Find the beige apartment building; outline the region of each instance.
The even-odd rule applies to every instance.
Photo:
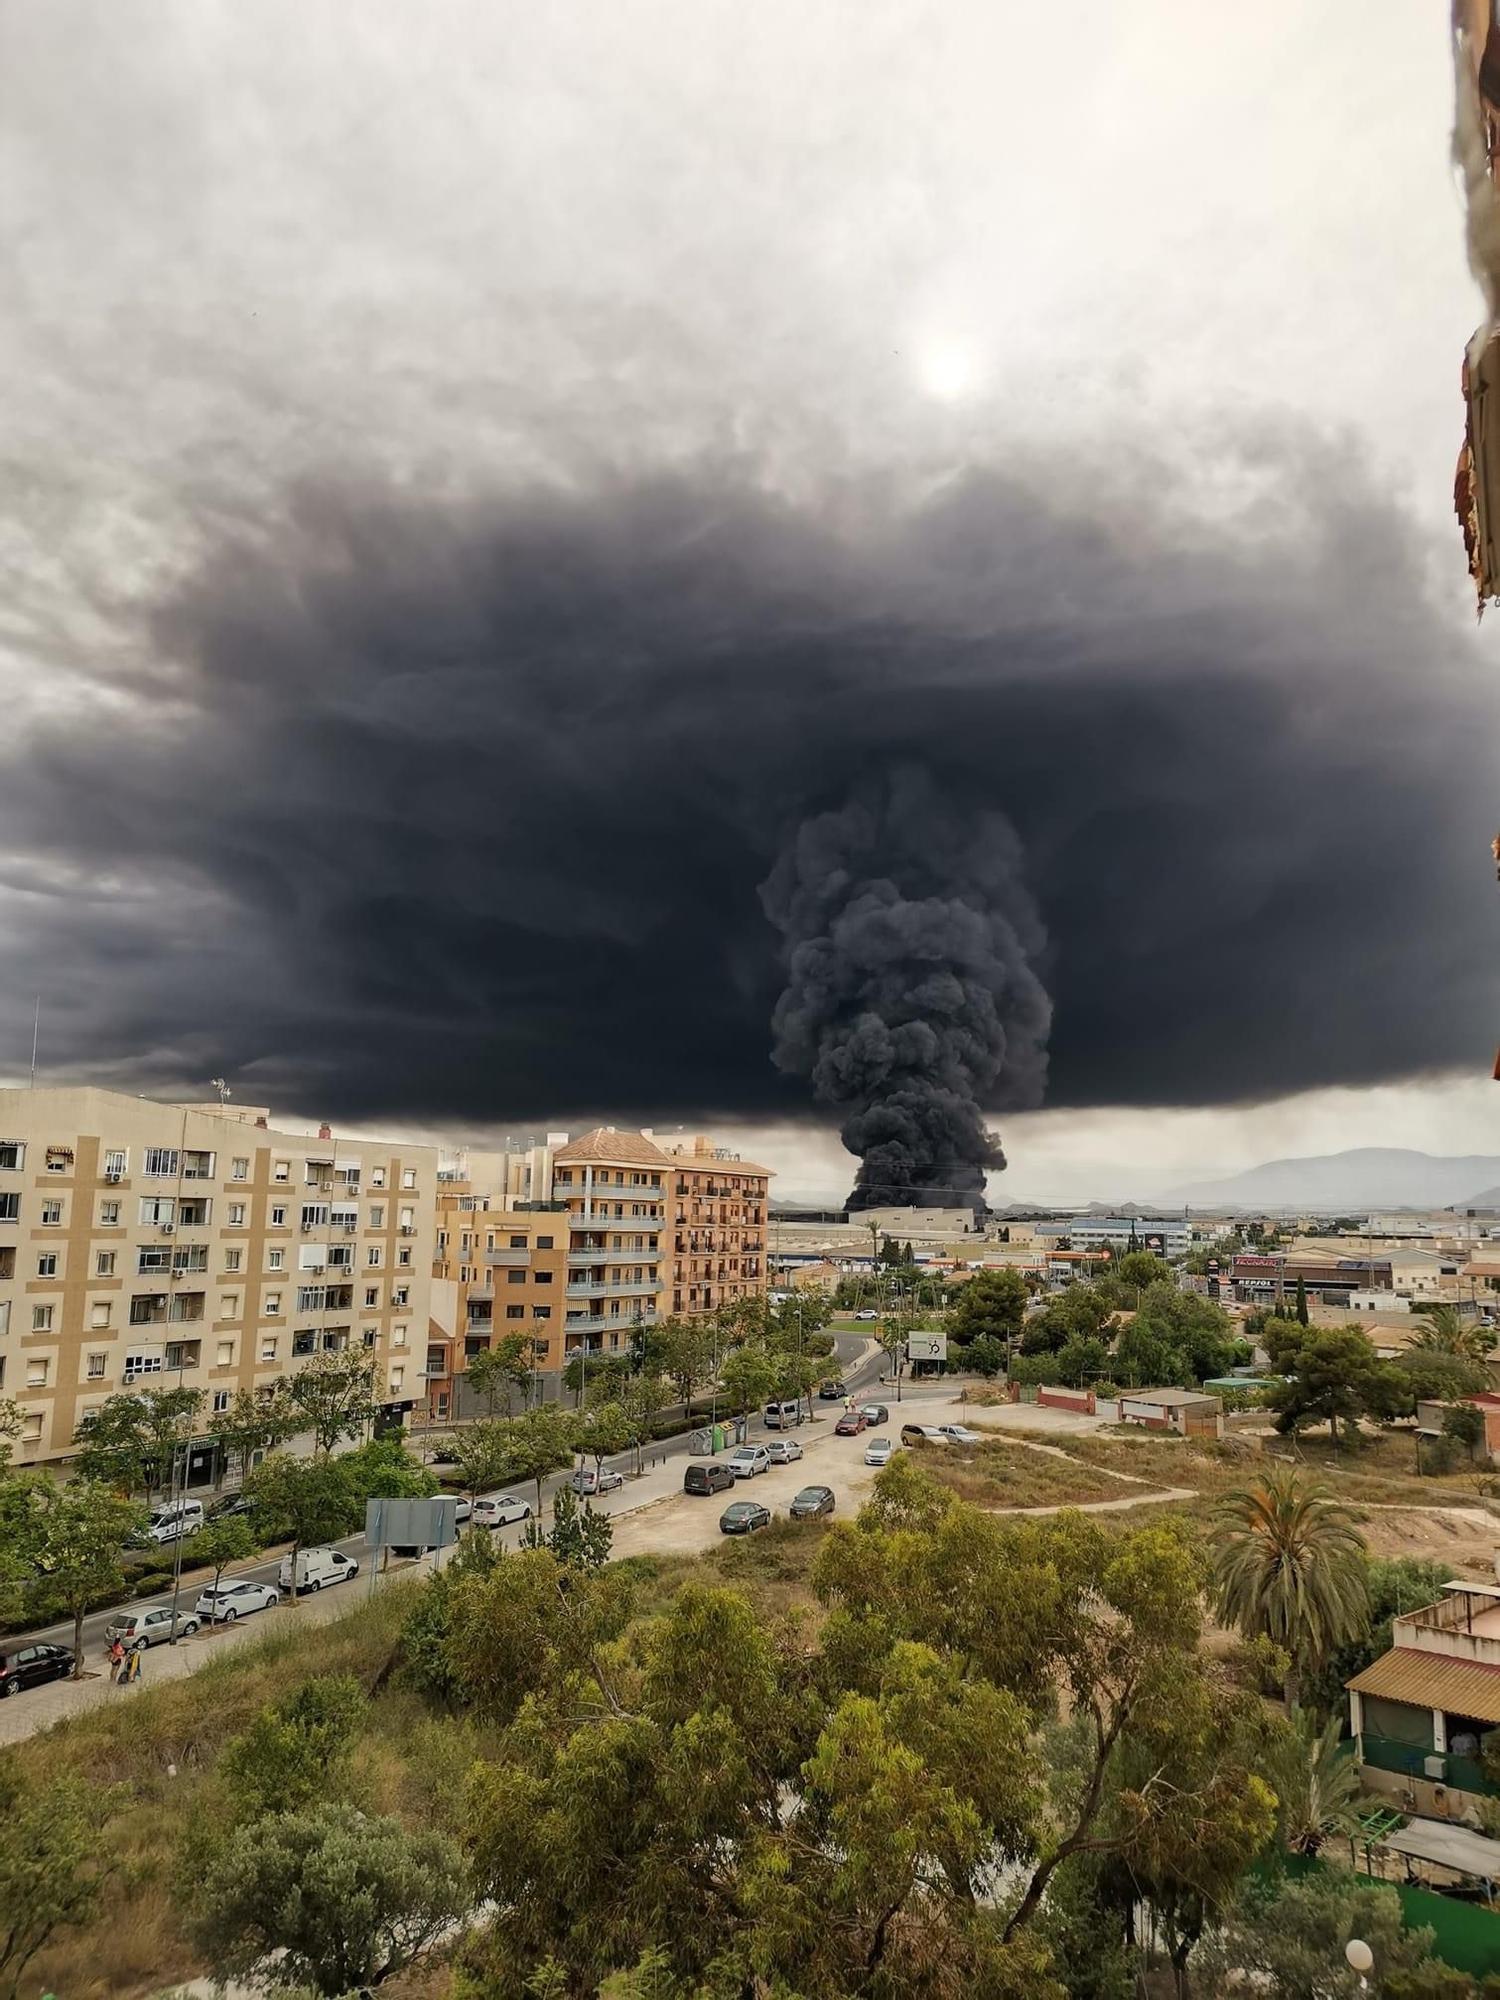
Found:
[[[672,1251],[667,1280],[672,1315],[700,1316],[743,1297],[765,1294],[768,1282],[767,1225],[770,1170],[744,1160],[699,1135],[662,1146],[670,1168]]]
[[[79,1418],[117,1391],[165,1382],[204,1390],[204,1429],[240,1388],[268,1388],[319,1351],[363,1347],[377,1358],[376,1395],[395,1416],[420,1397],[432,1278],[437,1152],[430,1147],[271,1130],[268,1112],[251,1107],[177,1105],[91,1088],[0,1089],[0,1391],[22,1409],[17,1461],[29,1465],[66,1457]]]
[[[567,1239],[563,1366],[576,1354],[628,1355],[641,1332],[660,1318],[667,1288],[666,1211],[671,1162],[646,1134],[599,1128],[557,1149],[552,1156],[552,1196]]]
[[[424,1375],[427,1418],[436,1422],[483,1413],[464,1392],[463,1378],[473,1357],[506,1335],[523,1334],[540,1392],[554,1385],[562,1370],[568,1231],[563,1215],[543,1202],[537,1209],[517,1210],[507,1205],[508,1178],[503,1166],[491,1173],[483,1158],[466,1156],[438,1173],[432,1302]]]

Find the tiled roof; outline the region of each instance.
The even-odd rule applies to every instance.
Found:
[[[672,1164],[666,1155],[639,1132],[626,1132],[608,1128],[598,1128],[567,1144],[553,1155],[554,1164],[600,1162],[667,1167]]]
[[[774,1170],[736,1158],[722,1159],[706,1156],[666,1154],[669,1163],[676,1171],[686,1169],[722,1178],[738,1175],[770,1178]]]
[[[1480,1721],[1500,1725],[1500,1665],[1491,1666],[1410,1648],[1396,1648],[1386,1653],[1345,1684],[1350,1690],[1427,1709],[1440,1709]]]

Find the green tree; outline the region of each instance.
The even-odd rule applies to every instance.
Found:
[[[1110,1365],[1109,1349],[1103,1341],[1096,1338],[1073,1336],[1058,1353],[1053,1370],[1059,1385],[1081,1389],[1106,1378]]]
[[[363,1503],[356,1499],[339,1463],[326,1457],[306,1460],[279,1453],[267,1457],[252,1473],[246,1488],[271,1534],[290,1543],[291,1573],[295,1581],[299,1552],[304,1548],[332,1540],[353,1531],[363,1518]],[[294,1588],[288,1600],[294,1605],[300,1601]]]
[[[16,1440],[21,1436],[24,1425],[23,1413],[18,1403],[10,1398],[0,1396],[0,1478],[4,1477],[9,1470]]]
[[[339,1996],[382,1983],[416,1961],[474,1906],[461,1856],[443,1835],[408,1831],[395,1819],[366,1814],[341,1803],[323,1803],[257,1820],[237,1831],[209,1870],[190,1909],[189,1926],[219,1980],[242,1978],[287,1988],[309,1983],[320,1995]]]
[[[1020,1336],[1028,1297],[1024,1280],[1018,1271],[1007,1268],[974,1272],[958,1289],[948,1316],[948,1329],[952,1338],[963,1345],[983,1335],[1008,1345]]]
[[[1410,1344],[1412,1350],[1445,1353],[1482,1364],[1495,1346],[1494,1331],[1474,1321],[1466,1321],[1452,1304],[1436,1304],[1429,1308],[1414,1328]]]
[[[1462,1446],[1466,1454],[1472,1454],[1474,1448],[1484,1441],[1486,1434],[1485,1418],[1481,1409],[1470,1403],[1459,1403],[1445,1410],[1442,1421],[1442,1430],[1444,1437]]]
[[[215,1773],[227,1788],[237,1823],[250,1823],[267,1815],[302,1810],[339,1789],[369,1705],[362,1684],[352,1675],[312,1677],[283,1699],[260,1710],[244,1732],[224,1745]]]
[[[1237,1627],[1248,1640],[1265,1633],[1290,1659],[1285,1698],[1295,1708],[1302,1679],[1342,1643],[1358,1635],[1368,1622],[1369,1598],[1364,1546],[1351,1511],[1319,1487],[1306,1485],[1293,1471],[1267,1473],[1248,1489],[1227,1495],[1218,1511],[1212,1577],[1217,1612],[1223,1622]]]
[[[593,1460],[596,1470],[602,1472],[604,1459],[625,1451],[631,1442],[631,1428],[628,1416],[623,1406],[615,1402],[593,1404],[581,1414],[574,1427],[574,1447],[581,1454]]]
[[[1452,1571],[1441,1563],[1415,1558],[1372,1559],[1367,1562],[1368,1626],[1334,1648],[1321,1666],[1305,1673],[1300,1692],[1303,1703],[1322,1718],[1336,1718],[1342,1725],[1347,1712],[1346,1683],[1392,1647],[1394,1618],[1437,1601]]]
[[[1356,1437],[1361,1414],[1384,1414],[1391,1408],[1396,1382],[1361,1327],[1302,1328],[1294,1321],[1270,1321],[1264,1339],[1274,1368],[1288,1379],[1273,1388],[1270,1401],[1277,1414],[1276,1429],[1292,1435],[1308,1424],[1327,1421],[1334,1443],[1339,1442],[1341,1424],[1346,1438]]]
[[[1356,1936],[1373,1949],[1382,1994],[1391,1992],[1396,1978],[1429,1958],[1432,1931],[1404,1931],[1400,1903],[1394,1887],[1372,1883],[1341,1868],[1326,1867],[1299,1877],[1270,1875],[1249,1878],[1205,1970],[1209,1990],[1218,1993],[1248,1975],[1267,2000],[1358,2000],[1360,1980],[1346,1962],[1345,1945]]]
[[[212,1569],[213,1589],[217,1592],[224,1571],[230,1564],[248,1559],[257,1550],[256,1538],[249,1521],[242,1515],[231,1515],[209,1522],[190,1539],[184,1555],[185,1564]]]
[[[439,1483],[435,1475],[406,1448],[400,1436],[394,1434],[377,1438],[343,1455],[335,1462],[352,1498],[356,1501],[362,1515],[364,1502],[370,1498],[411,1498],[430,1497],[439,1491]]]
[[[695,1390],[709,1379],[712,1369],[715,1330],[704,1320],[671,1316],[647,1332],[645,1344],[645,1365],[648,1371],[665,1374],[673,1385],[679,1400],[685,1404],[691,1403]]]
[[[1279,1830],[1284,1845],[1295,1852],[1314,1856],[1328,1839],[1357,1833],[1361,1785],[1358,1764],[1342,1743],[1343,1716],[1335,1714],[1321,1725],[1310,1710],[1300,1709],[1293,1713],[1290,1730],[1276,1752],[1270,1775],[1278,1803]]]
[[[1110,1317],[1110,1310],[1098,1288],[1090,1284],[1074,1283],[1025,1322],[1021,1348],[1023,1355],[1057,1352],[1070,1338],[1099,1336]]]
[[[1006,1351],[1001,1342],[991,1335],[981,1334],[969,1343],[964,1353],[964,1363],[968,1368],[987,1378],[993,1378],[1004,1371],[1006,1364]]]
[[[28,1547],[35,1602],[55,1605],[73,1620],[74,1679],[81,1675],[84,1660],[83,1621],[89,1608],[124,1588],[123,1550],[145,1525],[143,1510],[100,1482],[76,1477],[64,1486],[41,1481],[30,1489]]]
[[[636,1474],[641,1474],[643,1447],[653,1439],[656,1419],[666,1407],[670,1386],[665,1376],[645,1369],[631,1376],[620,1397],[620,1406],[624,1414],[628,1445],[634,1449]]]
[[[542,1493],[543,1482],[551,1473],[568,1467],[573,1455],[574,1422],[570,1415],[554,1405],[544,1404],[505,1422],[511,1467],[510,1478],[529,1480],[534,1483],[536,1498],[536,1516],[540,1518],[543,1506]]]
[[[724,1359],[719,1372],[719,1391],[731,1411],[736,1414],[745,1414],[768,1399],[776,1385],[777,1369],[762,1344],[747,1344],[732,1349]]]
[[[1310,1323],[1306,1285],[1304,1277],[1300,1273],[1297,1279],[1295,1302],[1295,1316],[1298,1323],[1306,1328]]]
[[[508,1419],[487,1418],[469,1425],[451,1435],[447,1442],[456,1463],[462,1491],[473,1499],[494,1490],[516,1475]]]
[[[1451,1401],[1481,1393],[1489,1388],[1488,1372],[1481,1363],[1447,1349],[1410,1347],[1393,1357],[1387,1365],[1391,1393],[1387,1409],[1391,1415],[1414,1416],[1418,1401]]]
[[[256,1455],[273,1451],[299,1431],[303,1420],[282,1389],[264,1398],[251,1389],[238,1390],[228,1410],[213,1417],[211,1434],[226,1459],[237,1462],[241,1487],[246,1483]]]
[[[86,1412],[74,1432],[74,1473],[86,1480],[112,1486],[127,1496],[141,1490],[148,1498],[171,1483],[174,1456],[190,1439],[193,1423],[203,1403],[203,1391],[183,1387],[126,1392],[111,1396],[96,1409]]]
[[[1160,1283],[1171,1285],[1173,1281],[1171,1267],[1153,1252],[1133,1248],[1121,1257],[1116,1274],[1118,1283],[1134,1295],[1131,1303],[1138,1303],[1140,1294],[1153,1285]]]
[[[108,1824],[123,1798],[119,1789],[103,1789],[81,1775],[65,1772],[39,1783],[12,1750],[0,1758],[0,1812],[7,1834],[0,1846],[0,1994],[7,2000],[19,2000],[28,1968],[39,1952],[60,1932],[81,1926],[95,1913],[103,1883],[114,1867]]]
[[[547,1549],[562,1569],[589,1572],[599,1569],[609,1560],[613,1539],[612,1521],[607,1513],[597,1512],[582,1503],[571,1489],[565,1487],[557,1493],[554,1504],[552,1529],[544,1532],[536,1520],[528,1522],[523,1540],[525,1547]]]
[[[361,1347],[318,1352],[290,1380],[286,1392],[299,1417],[299,1429],[311,1430],[318,1452],[326,1457],[341,1440],[359,1437],[378,1413],[374,1396],[375,1362]]]
[[[505,1396],[508,1413],[513,1390],[517,1388],[527,1392],[533,1375],[529,1340],[523,1334],[511,1333],[468,1358],[465,1370],[472,1391],[484,1399],[487,1414],[494,1418],[500,1398]]]

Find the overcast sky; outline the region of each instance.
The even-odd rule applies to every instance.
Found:
[[[1477,634],[1450,502],[1462,347],[1478,315],[1446,153],[1452,79],[1443,13],[1315,0],[1209,10],[1185,0],[1089,0],[1063,14],[1020,4],[639,0],[628,8],[519,6],[0,0],[0,226],[10,247],[0,349],[7,389],[0,673],[0,1074],[23,1075],[40,991],[45,1073],[197,1094],[221,1073],[244,1099],[429,1130],[711,1120],[774,1151],[789,1183],[827,1188],[848,1166],[769,1055],[780,950],[756,893],[800,820],[904,759],[1016,825],[1049,948],[1037,965],[1054,1003],[1049,1107],[1001,1117],[1012,1170],[997,1198],[1123,1193],[1274,1154],[1374,1143],[1491,1151],[1498,699],[1494,632]]]

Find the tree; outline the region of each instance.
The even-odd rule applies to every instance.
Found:
[[[457,1465],[462,1491],[473,1499],[502,1485],[516,1474],[508,1420],[488,1418],[467,1426],[450,1437],[448,1444]]]
[[[185,1553],[185,1559],[197,1566],[211,1568],[213,1575],[213,1590],[217,1592],[223,1572],[232,1563],[246,1560],[256,1551],[256,1538],[249,1522],[243,1515],[231,1515],[208,1523],[193,1536]]]
[[[1326,1867],[1297,1877],[1273,1875],[1249,1879],[1207,1966],[1212,1991],[1221,1992],[1248,1975],[1265,2000],[1358,2000],[1361,1982],[1345,1960],[1345,1944],[1355,1936],[1370,1944],[1378,1968],[1381,1993],[1394,1992],[1394,1978],[1428,1958],[1432,1931],[1404,1931],[1401,1906],[1394,1887],[1374,1884],[1341,1868]]]
[[[948,1328],[951,1336],[962,1345],[984,1334],[1007,1345],[1021,1335],[1028,1295],[1020,1272],[1006,1268],[974,1272],[960,1287],[948,1316]]]
[[[305,1428],[312,1432],[318,1452],[326,1457],[340,1440],[358,1437],[374,1419],[378,1410],[374,1395],[375,1361],[361,1347],[319,1352],[289,1381],[287,1393]]]
[[[1277,1411],[1276,1429],[1292,1435],[1309,1423],[1327,1421],[1334,1443],[1339,1442],[1341,1423],[1347,1436],[1357,1435],[1358,1420],[1362,1414],[1384,1414],[1391,1406],[1396,1381],[1361,1327],[1301,1328],[1295,1321],[1271,1321],[1266,1328],[1265,1341],[1273,1366],[1288,1379],[1273,1388],[1270,1405]]]
[[[203,1390],[182,1387],[118,1393],[83,1416],[74,1432],[76,1474],[84,1479],[112,1486],[127,1496],[139,1490],[149,1498],[171,1481],[174,1454],[190,1440],[192,1424],[203,1404]]]
[[[776,1384],[776,1367],[762,1345],[748,1343],[733,1349],[724,1359],[719,1374],[719,1391],[733,1413],[744,1414],[768,1399]]]
[[[0,1479],[9,1471],[15,1441],[21,1436],[24,1426],[23,1414],[18,1403],[9,1398],[0,1396]]]
[[[1488,1372],[1482,1364],[1449,1349],[1412,1347],[1394,1356],[1387,1366],[1391,1393],[1387,1407],[1389,1414],[1412,1416],[1419,1401],[1453,1401],[1483,1392],[1489,1388]]]
[[[536,1520],[528,1522],[523,1540],[526,1547],[547,1549],[561,1568],[586,1572],[598,1570],[609,1560],[613,1539],[613,1528],[610,1516],[582,1504],[572,1490],[564,1486],[555,1497],[552,1530],[544,1532]]]
[[[1486,1424],[1484,1415],[1480,1408],[1470,1403],[1458,1403],[1448,1408],[1444,1413],[1442,1421],[1443,1436],[1464,1447],[1468,1455],[1485,1440]]]
[[[542,1513],[542,1485],[547,1476],[568,1466],[572,1460],[574,1428],[570,1416],[556,1406],[544,1404],[512,1419],[505,1420],[511,1467],[510,1478],[531,1480],[535,1485],[537,1517]]]
[[[295,1582],[299,1552],[305,1547],[331,1540],[352,1531],[363,1516],[362,1504],[355,1499],[341,1466],[326,1457],[307,1461],[279,1453],[266,1458],[252,1473],[246,1488],[273,1534],[290,1542],[291,1573]],[[294,1605],[300,1601],[294,1587],[289,1600]]]
[[[630,1363],[625,1357],[616,1355],[591,1357],[580,1349],[567,1363],[562,1376],[564,1386],[574,1397],[575,1410],[580,1409],[585,1400],[616,1400],[633,1373]]]
[[[0,1817],[7,1831],[0,1848],[0,1990],[5,2000],[18,2000],[29,1964],[58,1932],[86,1922],[95,1911],[103,1882],[113,1867],[108,1824],[124,1795],[67,1771],[39,1784],[12,1751],[0,1763]]]
[[[1299,1273],[1297,1280],[1295,1302],[1295,1317],[1300,1326],[1307,1327],[1310,1322],[1305,1278]]]
[[[410,1498],[429,1497],[439,1492],[439,1482],[434,1474],[407,1449],[398,1434],[376,1438],[339,1458],[336,1466],[351,1496],[361,1507],[368,1498]]]
[[[696,1387],[708,1379],[712,1365],[715,1331],[705,1320],[671,1316],[647,1333],[645,1347],[647,1369],[665,1374],[672,1382],[680,1401],[690,1405]]]
[[[239,1389],[228,1410],[213,1418],[212,1435],[225,1457],[237,1461],[241,1487],[247,1481],[255,1455],[269,1453],[295,1435],[302,1419],[283,1390],[264,1398],[251,1389]]]
[[[42,1481],[30,1488],[30,1565],[34,1578],[34,1596],[42,1602],[54,1603],[73,1620],[74,1679],[80,1677],[84,1661],[83,1624],[86,1613],[96,1602],[124,1589],[122,1554],[129,1541],[146,1525],[143,1511],[108,1486],[89,1479],[72,1479],[65,1487]]]
[[[326,1803],[257,1820],[236,1831],[204,1878],[190,1915],[191,1929],[219,1979],[243,1978],[283,1987],[311,1984],[319,1995],[338,1996],[382,1983],[410,1965],[473,1907],[462,1858],[449,1840],[433,1832],[409,1832],[395,1819],[365,1814],[346,1804]]]
[[[1248,1640],[1263,1634],[1286,1652],[1291,1663],[1285,1691],[1289,1706],[1297,1706],[1301,1679],[1337,1646],[1358,1634],[1368,1622],[1369,1600],[1364,1545],[1351,1511],[1319,1487],[1306,1485],[1291,1471],[1274,1471],[1259,1479],[1251,1488],[1226,1496],[1218,1511],[1212,1578],[1217,1612],[1223,1622],[1237,1627]]]
[[[1020,1351],[1025,1354],[1056,1352],[1072,1337],[1091,1337],[1099,1334],[1109,1319],[1110,1311],[1098,1288],[1089,1284],[1075,1283],[1025,1322]]]
[[[970,1342],[964,1353],[965,1365],[982,1376],[991,1378],[1003,1372],[1006,1365],[1006,1351],[1001,1342],[991,1335],[981,1334]]]
[[[1358,1763],[1343,1750],[1343,1715],[1335,1713],[1321,1727],[1311,1711],[1301,1708],[1293,1713],[1290,1728],[1272,1764],[1271,1776],[1278,1803],[1279,1829],[1284,1846],[1296,1852],[1314,1856],[1330,1837],[1357,1833],[1361,1787]]]
[[[1057,1353],[1054,1371],[1058,1383],[1067,1387],[1082,1389],[1105,1378],[1109,1370],[1110,1360],[1108,1347],[1098,1338],[1074,1336]]]
[[[669,1388],[666,1378],[657,1373],[644,1370],[633,1375],[624,1389],[619,1402],[625,1416],[628,1444],[634,1448],[636,1474],[642,1473],[642,1448],[654,1435],[655,1420],[666,1406]]]
[[[582,1454],[593,1459],[597,1471],[602,1471],[604,1459],[626,1450],[631,1441],[631,1425],[625,1409],[617,1401],[592,1405],[582,1413],[574,1428],[573,1446]]]
[[[472,1391],[484,1399],[487,1413],[493,1418],[502,1393],[506,1398],[508,1411],[512,1389],[528,1390],[532,1374],[529,1342],[523,1334],[512,1333],[504,1336],[497,1342],[469,1357],[465,1370]]]
[[[1495,1344],[1494,1331],[1475,1322],[1465,1322],[1455,1306],[1448,1304],[1437,1304],[1427,1309],[1414,1330],[1408,1349],[1445,1353],[1481,1363],[1487,1359]]]
[[[1158,1283],[1173,1284],[1171,1268],[1164,1260],[1152,1252],[1133,1247],[1123,1255],[1118,1266],[1115,1281],[1123,1288],[1135,1295],[1133,1303],[1139,1303],[1139,1295],[1149,1287]]]
[[[236,1822],[245,1824],[272,1814],[302,1810],[327,1797],[342,1779],[367,1710],[367,1697],[361,1684],[353,1675],[314,1676],[282,1700],[261,1709],[244,1732],[225,1743],[216,1772],[228,1789]]]

